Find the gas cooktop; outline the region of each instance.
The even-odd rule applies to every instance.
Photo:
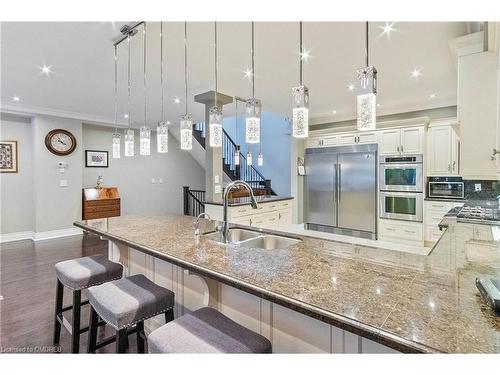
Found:
[[[466,222],[474,222],[488,224],[500,224],[500,210],[498,207],[475,205],[467,205],[460,209],[457,215],[457,221]]]

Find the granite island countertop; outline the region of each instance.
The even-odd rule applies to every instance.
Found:
[[[261,196],[255,196],[256,201],[259,203],[265,203],[278,201],[289,200],[293,199],[293,197],[287,196],[259,195]],[[241,197],[239,198],[235,198],[229,199],[228,205],[229,207],[246,205],[250,205],[251,203],[250,197]],[[207,201],[202,202],[205,204],[217,205],[222,206],[223,202]]]
[[[483,301],[475,286],[475,276],[486,275],[500,277],[500,227],[490,226],[482,230],[482,237],[478,239],[474,225],[455,223],[448,228],[436,246],[428,256],[301,236],[302,242],[286,249],[268,250],[220,245],[201,237],[197,239],[193,236],[193,217],[178,215],[132,215],[74,223],[77,226],[175,264],[336,326],[403,352],[500,353],[500,317],[496,316]],[[212,231],[217,222],[203,219],[201,227],[202,232]]]

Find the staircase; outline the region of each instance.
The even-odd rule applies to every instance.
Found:
[[[276,195],[276,194],[271,187],[271,180],[266,178],[252,165],[248,165],[246,158],[240,151],[240,164],[236,166],[234,159],[235,152],[240,148],[226,132],[223,128],[222,159],[223,157],[223,171],[232,181],[237,180],[243,180],[249,184],[254,191],[254,194],[263,195]],[[193,125],[193,136],[204,149],[206,148],[206,140],[205,123],[201,122]]]

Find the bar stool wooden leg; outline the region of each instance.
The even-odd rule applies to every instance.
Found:
[[[81,290],[74,290],[73,293],[72,324],[72,353],[79,353],[80,335],[80,320]]]
[[[57,279],[56,295],[55,304],[55,309],[54,328],[53,341],[53,345],[58,345],[60,340],[61,326],[61,324],[58,319],[58,315],[62,313],[64,285]]]
[[[127,330],[125,327],[124,329],[118,330],[116,333],[116,339],[115,343],[116,347],[116,353],[125,353],[128,337]]]
[[[174,313],[173,308],[165,312],[165,317],[166,323],[168,323],[174,320]]]
[[[144,322],[141,322],[137,323],[137,334],[136,332],[137,338],[137,352],[140,353],[145,353],[145,344],[143,336],[144,334]]]
[[[87,349],[87,353],[95,353],[96,349],[97,336],[98,324],[99,318],[97,312],[92,308],[94,307],[90,306],[90,312],[89,329],[88,342]]]

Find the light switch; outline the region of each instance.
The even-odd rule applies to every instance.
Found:
[[[481,184],[479,183],[480,184],[475,184],[475,191],[477,192],[481,191]]]
[[[159,183],[162,184],[163,183],[163,179],[161,178],[159,178]]]
[[[59,186],[62,187],[67,187],[68,185],[68,181],[66,180],[60,180],[60,182]]]
[[[222,193],[221,189],[221,185],[215,185],[214,190],[215,193],[218,194]]]
[[[155,178],[152,178],[151,181],[152,184],[155,184],[156,183]]]
[[[220,183],[219,180],[219,175],[215,175],[214,178],[214,182],[215,184],[219,184]]]

